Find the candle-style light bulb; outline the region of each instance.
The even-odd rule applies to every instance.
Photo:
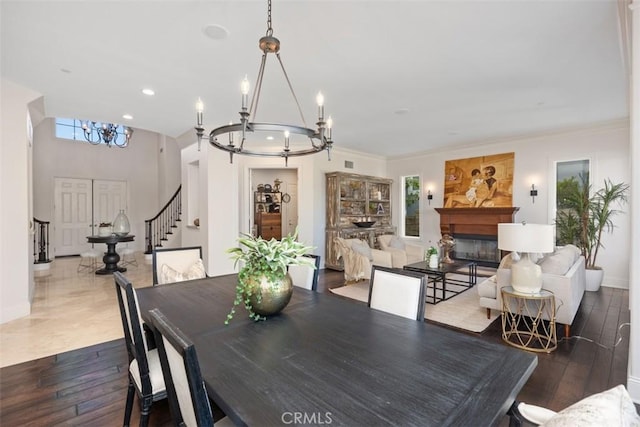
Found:
[[[249,89],[250,87],[249,82],[246,75],[245,77],[241,83],[242,103],[242,110],[246,110],[247,106]]]
[[[332,136],[332,131],[333,121],[331,116],[329,116],[326,122],[326,126],[328,131],[328,139],[331,140]]]
[[[322,93],[320,92],[319,91],[316,97],[316,101],[318,106],[318,109],[319,121],[323,121],[324,115],[324,97]]]
[[[233,132],[229,132],[229,145],[233,145],[234,138],[233,137]],[[230,121],[229,124],[230,125],[234,124]]]
[[[204,105],[201,99],[199,97],[196,103],[197,120],[197,124],[200,128],[201,127],[203,122],[203,115]]]
[[[285,143],[285,148],[288,149],[289,147],[289,142],[290,132],[288,131],[284,131]]]

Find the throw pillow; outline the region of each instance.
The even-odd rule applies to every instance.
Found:
[[[396,236],[392,237],[389,243],[389,247],[398,249],[403,250],[405,250],[405,244],[403,240]]]
[[[161,265],[161,284],[180,282],[180,281],[200,279],[206,277],[205,269],[202,260],[198,259],[195,263],[191,265],[188,269],[183,272],[178,271],[166,264]]]
[[[371,249],[367,243],[363,241],[358,240],[354,240],[351,244],[351,247],[353,251],[360,254],[364,256],[371,261],[373,261],[373,255]]]
[[[510,269],[512,264],[513,264],[513,256],[511,255],[515,254],[512,252],[503,257],[500,263],[498,268],[501,269]]]
[[[542,262],[539,264],[543,273],[559,275],[563,275],[570,269],[574,262],[573,258],[573,254],[568,252],[557,252],[552,255],[544,258]]]
[[[611,426],[636,426],[640,425],[640,418],[637,413],[633,402],[629,394],[623,385],[619,385],[611,389],[588,397],[576,403],[561,411],[546,422],[542,426],[551,427],[566,427],[573,426],[590,427],[610,425]]]

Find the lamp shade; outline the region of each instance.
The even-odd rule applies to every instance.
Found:
[[[549,253],[554,251],[554,225],[538,224],[512,223],[500,223],[498,226],[498,248],[502,250],[523,253]]]

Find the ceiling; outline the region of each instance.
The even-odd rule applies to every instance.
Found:
[[[316,94],[321,89],[325,97],[325,112],[334,119],[333,146],[393,157],[621,119],[629,117],[625,35],[618,13],[625,10],[616,0],[333,1],[273,0],[273,33],[282,43],[280,54],[309,126],[314,127],[317,119]],[[257,40],[266,33],[267,1],[1,1],[1,76],[42,93],[46,116],[115,122],[176,137],[192,129],[196,122],[195,103],[199,96],[205,104],[204,123],[206,130],[237,120],[241,101],[239,85],[245,75],[254,83],[261,55]],[[257,121],[302,122],[274,57],[267,64]],[[222,41],[206,36],[203,29],[212,24],[224,27],[229,32]],[[153,88],[155,96],[142,95],[142,88]],[[131,114],[134,119],[125,121],[122,114]]]

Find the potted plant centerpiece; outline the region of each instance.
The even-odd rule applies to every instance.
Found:
[[[557,190],[558,210],[555,225],[556,225],[557,245],[573,244],[580,248],[582,254],[585,258],[587,279],[586,290],[597,291],[601,284],[604,272],[596,263],[597,256],[600,248],[605,246],[602,243],[603,232],[612,232],[614,228],[613,217],[620,211],[615,208],[627,202],[627,192],[630,185],[623,183],[614,184],[610,179],[605,179],[604,186],[592,194],[592,187],[589,182],[589,174],[580,174],[579,179],[572,177],[559,182]]]
[[[287,270],[288,265],[308,265],[315,268],[313,261],[309,258],[301,256],[313,249],[297,241],[298,232],[296,228],[295,234],[286,236],[279,241],[275,239],[265,240],[260,237],[244,234],[238,240],[240,247],[229,248],[227,251],[235,261],[235,265],[241,262],[242,266],[239,272],[235,298],[233,306],[225,321],[225,325],[232,319],[235,312],[235,308],[242,303],[249,313],[249,317],[255,321],[264,320],[266,316],[278,313],[286,306],[290,299],[293,291],[292,282]]]

